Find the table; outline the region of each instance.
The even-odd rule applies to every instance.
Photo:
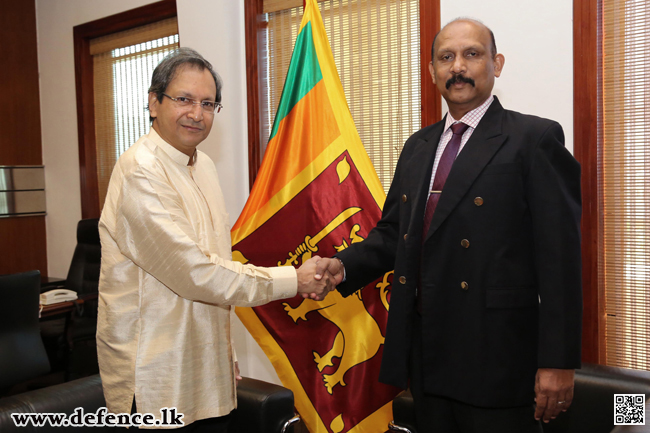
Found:
[[[40,314],[40,319],[44,318],[62,314],[67,314],[73,311],[77,306],[82,306],[85,301],[87,301],[98,298],[98,294],[90,294],[86,295],[80,296],[77,300],[57,303],[43,306]]]
[[[66,280],[61,278],[55,277],[48,277],[41,275],[41,284],[40,293],[42,293],[55,288],[63,287]]]

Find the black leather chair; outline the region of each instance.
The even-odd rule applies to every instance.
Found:
[[[614,427],[614,394],[644,394],[648,403],[650,398],[650,372],[591,364],[584,364],[582,369],[576,370],[574,398],[571,408],[566,412],[562,413],[554,420],[547,424],[543,424],[544,433],[608,433],[650,431],[650,422],[646,421],[647,426],[631,427]],[[416,433],[412,396],[409,391],[405,391],[396,397],[393,402],[393,409],[394,421],[389,424],[389,431],[407,433]],[[650,405],[646,405],[646,417],[648,416]]]
[[[237,396],[238,408],[233,414],[232,424],[229,430],[236,432],[277,433],[293,432],[293,425],[299,422],[300,418],[294,415],[294,399],[293,392],[286,388],[270,383],[244,377],[237,385]]]
[[[41,323],[42,334],[48,348],[52,365],[58,370],[65,370],[65,381],[72,380],[99,373],[95,337],[97,324],[98,286],[101,264],[101,247],[98,229],[98,219],[86,219],[78,222],[77,229],[77,242],[66,279],[53,285],[45,286],[42,291],[62,288],[74,291],[78,294],[80,300],[76,301],[76,307],[67,321],[63,318],[55,317]]]
[[[393,420],[389,424],[389,431],[393,432],[408,433],[417,433],[415,426],[415,412],[414,408],[413,397],[409,389],[402,392],[393,399]]]
[[[0,276],[0,341],[0,396],[14,385],[49,372],[50,366],[40,333],[39,324],[39,309],[40,275],[38,270],[17,274]]]
[[[64,288],[75,291],[84,302],[79,304],[72,314],[66,333],[67,344],[69,353],[66,365],[66,380],[71,380],[99,373],[97,359],[96,340],[97,314],[98,302],[97,298],[98,286],[101,264],[101,247],[98,229],[98,219],[85,219],[78,222],[77,230],[77,243],[66,280],[63,284]]]
[[[101,263],[101,247],[98,229],[98,219],[85,219],[79,221],[77,227],[77,243],[64,285],[66,289],[72,290],[77,292],[79,296],[97,294]]]
[[[576,371],[576,383],[572,407],[566,412],[560,414],[556,420],[544,425],[544,433],[611,433],[614,429],[614,394],[644,394],[647,402],[650,395],[650,372],[590,364],[585,364],[582,369]],[[646,423],[650,428],[650,423]]]
[[[31,423],[24,427],[17,427],[10,414],[41,413],[64,413],[70,415],[79,407],[83,408],[85,414],[96,413],[99,408],[106,407],[99,374],[62,384],[0,399],[0,433],[23,433],[36,432],[40,433],[85,432],[94,433],[127,431],[126,429],[113,427],[53,427],[48,423],[40,427],[34,427]],[[245,377],[238,385],[237,394],[238,408],[233,414],[229,430],[238,433],[292,433],[294,424],[299,420],[294,413],[294,400],[293,393],[284,387]]]

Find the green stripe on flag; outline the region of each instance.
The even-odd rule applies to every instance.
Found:
[[[281,98],[269,139],[269,142],[276,135],[280,122],[303,97],[307,95],[316,84],[322,79],[322,75],[315,49],[310,21],[303,28],[297,37],[288,72],[286,78]]]

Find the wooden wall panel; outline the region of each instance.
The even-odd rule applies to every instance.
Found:
[[[261,140],[260,133],[261,125],[260,114],[259,91],[260,87],[258,69],[259,52],[258,48],[259,34],[263,30],[265,23],[262,22],[261,17],[263,5],[263,0],[250,0],[245,3],[245,26],[246,48],[247,91],[248,139],[248,153],[249,187],[251,191],[261,164]]]
[[[0,111],[0,165],[42,165],[41,124],[40,118],[39,89],[35,0],[0,0],[0,38],[3,42],[0,46],[0,57],[3,63],[0,69],[0,94],[2,98]],[[46,276],[47,270],[45,216],[0,218],[0,274],[13,273],[36,269]]]
[[[25,217],[4,218],[0,219],[0,246],[1,250],[0,255],[0,274],[8,274],[40,269],[42,276],[47,276],[46,234],[45,217],[41,216]],[[65,275],[56,277],[65,278]]]
[[[82,218],[99,218],[100,211],[97,172],[94,107],[93,68],[93,62],[89,47],[91,39],[149,24],[169,18],[177,17],[176,0],[164,0],[73,27],[73,32],[77,105],[77,120],[79,143],[79,153]]]
[[[574,154],[582,167],[582,196],[583,206],[582,225],[583,303],[583,336],[582,357],[584,362],[595,363],[604,362],[604,313],[598,278],[598,239],[600,227],[600,218],[598,206],[598,175],[599,171],[598,148],[598,80],[599,60],[598,31],[599,9],[601,5],[599,0],[575,0],[573,4],[574,19]]]
[[[38,71],[35,4],[34,0],[19,1],[11,0],[0,0],[0,38],[3,42],[0,46],[0,57],[3,63],[0,69],[0,92],[2,99],[0,106],[0,165],[42,165]]]
[[[421,112],[422,128],[437,122],[442,119],[441,95],[436,86],[433,84],[429,70],[429,64],[432,60],[431,55],[431,47],[435,36],[440,30],[441,25],[440,20],[440,0],[420,0],[420,34],[421,78]]]

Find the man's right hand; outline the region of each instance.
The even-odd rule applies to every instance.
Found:
[[[325,298],[328,293],[335,288],[336,285],[335,280],[329,272],[320,271],[320,277],[316,278],[317,267],[317,263],[322,260],[319,256],[313,256],[312,258],[304,262],[301,267],[297,270],[298,286],[298,293],[302,295],[303,298],[310,298],[319,301]]]
[[[329,274],[330,277],[333,278],[333,282],[334,286],[338,286],[342,281],[344,277],[344,267],[342,262],[337,258],[325,258],[319,260],[316,267],[316,272],[314,278],[318,280]]]

